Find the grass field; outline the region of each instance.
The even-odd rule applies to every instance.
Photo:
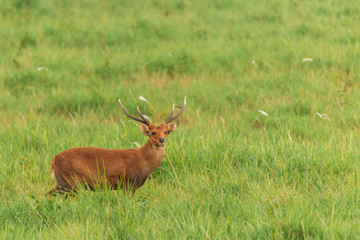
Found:
[[[0,239],[360,239],[360,165],[359,161],[360,127],[360,6],[359,1],[234,0],[194,1],[95,1],[1,0],[0,8]],[[142,111],[158,124],[166,119],[173,103],[181,104],[186,94],[189,104],[178,122],[178,129],[169,136],[166,156],[162,164],[133,198],[120,191],[103,190],[83,191],[70,200],[61,197],[47,198],[43,195],[56,184],[50,173],[50,163],[54,155],[68,148],[83,146],[111,148],[133,148],[135,141],[143,145],[147,140],[140,132],[138,124],[126,118],[119,107],[118,97],[131,109],[139,105]],[[139,96],[145,97],[150,104],[140,100]]]

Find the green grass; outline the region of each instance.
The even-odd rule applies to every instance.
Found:
[[[360,128],[360,55],[359,34],[360,6],[358,1],[234,1],[94,1],[2,0],[0,7],[0,239],[279,239],[360,239],[360,166],[359,162]],[[167,117],[173,103],[181,104],[186,94],[188,106],[178,122],[178,129],[169,136],[166,156],[162,164],[133,198],[120,191],[98,190],[94,192],[82,191],[72,199],[47,198],[43,195],[55,185],[50,173],[50,163],[55,154],[71,147],[88,146],[111,148],[132,148],[132,142],[146,143],[136,123],[125,118],[117,102],[119,97],[129,109],[138,106],[158,125]],[[319,117],[316,113],[326,113],[330,121]],[[151,104],[138,100],[143,95]],[[270,116],[263,116],[258,110],[266,111]],[[313,62],[303,62],[303,58],[312,58]]]

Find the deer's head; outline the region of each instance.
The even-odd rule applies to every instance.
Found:
[[[166,143],[167,136],[176,129],[176,123],[169,123],[171,122],[180,116],[184,110],[186,106],[186,97],[185,97],[183,106],[180,107],[178,106],[173,105],[172,111],[170,115],[166,120],[166,121],[159,126],[157,126],[154,124],[149,122],[147,118],[143,115],[141,113],[139,109],[139,107],[137,107],[137,111],[140,117],[140,118],[135,117],[129,114],[130,110],[126,110],[123,105],[119,98],[119,101],[120,105],[124,113],[130,118],[143,124],[139,126],[144,135],[148,136],[151,144],[154,146],[159,147],[164,147]],[[180,111],[174,116],[173,116],[175,108],[175,107],[180,108]]]

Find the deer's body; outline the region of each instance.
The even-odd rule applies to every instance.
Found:
[[[150,175],[161,163],[165,153],[165,147],[155,147],[148,141],[143,147],[132,149],[108,149],[88,147],[75,148],[64,151],[55,156],[51,165],[51,170],[52,174],[57,180],[59,187],[69,189],[74,189],[78,183],[86,183],[89,188],[94,188],[96,184],[103,184],[105,179],[111,188],[117,189],[119,183],[129,185],[135,189],[143,185]]]
[[[186,97],[185,103],[180,112],[173,118],[173,111],[166,122],[158,126],[148,122],[141,114],[138,109],[141,119],[136,118],[128,114],[120,102],[122,108],[125,114],[130,117],[145,124],[140,126],[141,132],[150,138],[143,147],[131,149],[109,149],[90,147],[82,147],[69,149],[59,153],[53,159],[51,166],[51,172],[57,183],[56,187],[47,194],[50,195],[57,192],[62,193],[71,190],[76,191],[79,185],[85,185],[91,189],[97,186],[102,186],[106,184],[111,188],[116,189],[119,187],[130,190],[134,193],[140,187],[144,184],[150,175],[161,163],[165,154],[166,139],[168,134],[174,131],[176,127],[175,123],[166,125],[171,121],[178,117],[184,109],[186,104]]]

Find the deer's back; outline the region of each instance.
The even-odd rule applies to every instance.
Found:
[[[75,176],[78,179],[83,179],[89,183],[93,178],[98,179],[105,175],[108,181],[115,183],[119,181],[121,177],[126,177],[126,179],[141,179],[148,176],[143,176],[142,171],[144,163],[138,160],[140,159],[139,152],[135,149],[123,149],[119,150],[90,147],[81,147],[79,148],[74,148],[63,151],[56,155],[53,160],[54,171],[63,178],[68,178],[67,182],[72,180],[68,180]]]

